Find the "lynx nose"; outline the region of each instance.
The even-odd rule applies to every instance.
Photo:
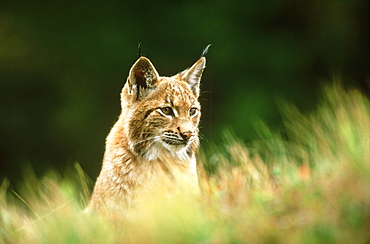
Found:
[[[190,132],[186,132],[180,133],[180,135],[184,140],[188,140],[195,134],[193,133],[189,131]]]

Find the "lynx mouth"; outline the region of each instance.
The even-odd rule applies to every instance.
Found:
[[[162,141],[167,145],[174,147],[183,147],[187,145],[188,144],[188,140],[184,140],[179,134],[171,131],[165,131],[162,136]]]
[[[164,142],[169,145],[174,146],[183,146],[187,145],[187,142],[184,140],[180,140],[174,139],[164,138],[163,141]]]

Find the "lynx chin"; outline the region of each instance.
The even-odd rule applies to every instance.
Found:
[[[121,113],[117,121],[111,130],[106,140],[106,148],[102,168],[95,185],[88,209],[115,208],[124,208],[132,205],[138,195],[142,194],[143,190],[154,190],[162,185],[157,182],[165,179],[176,184],[180,179],[190,188],[198,189],[197,165],[195,155],[199,144],[198,133],[198,128],[201,112],[201,108],[198,100],[200,89],[200,82],[206,61],[204,54],[202,57],[189,68],[171,77],[161,77],[149,59],[145,57],[140,57],[131,68],[126,82],[121,92]]]

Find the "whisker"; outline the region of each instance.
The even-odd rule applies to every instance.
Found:
[[[155,142],[157,138],[158,139],[161,139],[161,136],[153,136],[149,137],[145,139],[140,141],[133,144],[133,146],[135,146],[141,143],[154,139]]]
[[[160,141],[162,138],[161,136],[156,136],[152,138],[155,139],[149,143],[151,144],[148,145],[149,148],[153,143]]]

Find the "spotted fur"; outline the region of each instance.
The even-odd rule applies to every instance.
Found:
[[[198,127],[200,116],[200,105],[198,101],[200,80],[205,66],[205,57],[202,57],[188,69],[172,77],[161,77],[147,57],[139,57],[130,70],[126,83],[121,92],[121,115],[106,139],[106,148],[102,168],[96,183],[88,209],[94,209],[104,207],[123,207],[131,204],[141,189],[150,189],[157,186],[153,183],[158,179],[168,178],[175,181],[178,175],[185,176],[190,187],[198,187],[195,153],[199,145],[198,132]]]

